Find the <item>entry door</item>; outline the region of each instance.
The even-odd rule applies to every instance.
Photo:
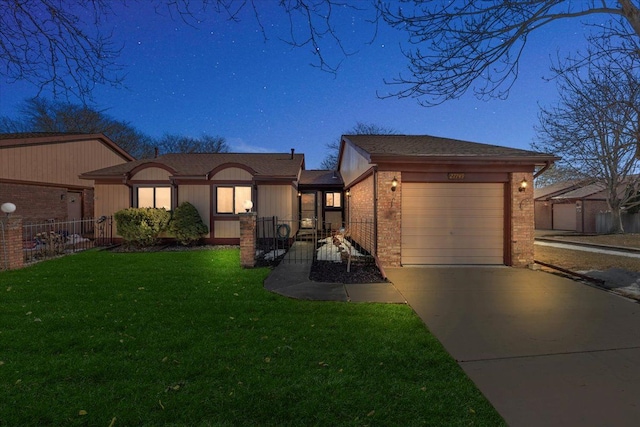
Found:
[[[78,220],[82,219],[82,193],[78,192],[67,192],[67,220],[71,221],[72,220]]]
[[[301,215],[301,228],[314,228],[314,220],[316,216],[316,193],[302,193],[300,200],[301,205],[300,209]]]

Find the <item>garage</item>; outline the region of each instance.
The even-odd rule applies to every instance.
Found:
[[[560,230],[575,231],[577,226],[576,211],[576,207],[575,203],[565,204],[559,204],[557,203],[552,205],[553,207],[553,230]]]
[[[504,242],[505,210],[504,183],[415,183],[405,182],[403,186],[402,197],[401,265],[459,265],[463,264],[484,265],[504,265]]]

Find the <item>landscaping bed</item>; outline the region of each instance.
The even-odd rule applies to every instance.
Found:
[[[386,282],[376,265],[372,262],[360,263],[352,263],[349,273],[347,270],[347,264],[345,263],[326,261],[315,261],[312,265],[310,275],[311,281],[350,284],[371,283],[375,283]]]

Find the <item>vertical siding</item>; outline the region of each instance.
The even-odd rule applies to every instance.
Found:
[[[124,159],[97,140],[62,143],[9,148],[0,149],[0,178],[36,182],[42,182],[90,187],[91,181],[78,179],[78,174],[123,163]]]
[[[210,231],[211,227],[210,219],[211,207],[211,187],[207,185],[181,185],[178,190],[178,205],[184,202],[188,202],[195,206],[199,213],[203,221],[207,226]],[[205,237],[210,237],[210,232]]]
[[[131,177],[132,180],[169,180],[171,173],[164,169],[155,167],[149,167],[141,170]]]
[[[233,167],[229,167],[218,172],[209,179],[214,180],[230,180],[234,181],[243,180],[252,180],[253,177],[250,173],[243,169]]]
[[[129,188],[123,185],[105,185],[97,184],[95,187],[95,215],[99,217],[103,215],[109,216],[120,210],[125,209],[130,207],[130,201]]]
[[[371,166],[368,161],[349,144],[347,143],[344,148],[343,155],[340,167],[340,171],[344,179],[345,185],[349,186],[351,182],[360,176]]]
[[[297,194],[291,184],[285,185],[262,185],[258,187],[258,203],[257,212],[260,217],[276,216],[283,220],[290,220],[297,219],[297,203],[294,208],[292,193],[297,199]]]
[[[238,220],[236,221],[218,221],[215,223],[214,236],[216,238],[240,238],[240,221]]]

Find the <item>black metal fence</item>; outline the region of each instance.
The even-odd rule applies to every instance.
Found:
[[[295,220],[284,220],[277,217],[257,218],[256,234],[257,242],[256,260],[259,265],[272,264],[280,262],[307,263],[317,261],[349,262],[360,260],[371,259],[375,253],[375,238],[373,221],[369,220],[355,221],[341,224],[329,223],[323,223],[315,219]]]
[[[113,242],[113,218],[104,216],[96,219],[92,218],[60,222],[54,221],[48,221],[44,223],[23,224],[23,251],[25,264],[31,263],[97,247],[110,246]]]

